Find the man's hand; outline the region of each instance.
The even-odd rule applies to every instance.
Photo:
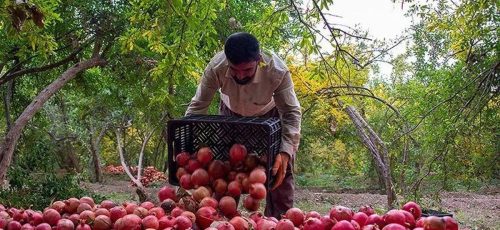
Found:
[[[272,170],[272,176],[276,176],[274,184],[271,190],[274,190],[281,185],[285,177],[287,169],[287,167],[290,157],[287,153],[283,152],[281,152],[276,156],[275,161]]]

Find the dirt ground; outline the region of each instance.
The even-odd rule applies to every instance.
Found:
[[[494,189],[490,191],[481,193],[448,192],[439,194],[432,199],[423,199],[420,203],[422,206],[452,214],[460,225],[460,229],[489,230],[500,230],[500,189]],[[368,193],[335,193],[318,189],[297,188],[295,195],[295,206],[305,211],[309,211],[314,210],[324,214],[334,205],[340,205],[350,207],[355,210],[364,205],[371,205],[379,214],[385,212],[386,195]],[[97,184],[89,183],[83,183],[84,187],[96,193],[104,195],[108,198],[116,202],[122,202],[128,200],[137,200],[134,187],[126,180],[116,177],[111,178],[106,178],[104,183]],[[148,188],[148,193],[152,194],[151,197],[156,198],[157,188]]]

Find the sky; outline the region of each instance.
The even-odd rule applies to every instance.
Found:
[[[404,14],[408,7],[406,4],[402,10],[401,5],[401,0],[397,0],[395,3],[391,0],[334,0],[333,4],[330,8],[330,12],[337,16],[330,19],[333,23],[352,27],[357,26],[366,31],[368,31],[368,37],[374,39],[380,40],[385,39],[393,39],[402,34],[404,30],[408,28],[411,24],[411,18],[406,17]],[[386,63],[378,63],[380,68],[380,72],[378,76],[371,76],[373,77],[386,78],[391,74],[392,66]],[[403,43],[391,51],[392,54],[398,54],[404,52],[405,48]],[[311,0],[305,0],[306,3]],[[339,28],[345,29],[340,26]]]

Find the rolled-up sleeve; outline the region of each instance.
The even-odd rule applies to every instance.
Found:
[[[292,157],[294,157],[298,149],[299,144],[300,140],[301,120],[301,111],[300,104],[294,90],[294,86],[289,72],[287,71],[284,76],[282,81],[276,90],[274,94],[274,99],[278,110],[281,115],[282,127],[282,139],[280,151],[288,153]]]
[[[199,84],[195,95],[192,99],[186,111],[185,115],[198,114],[208,114],[208,109],[218,88],[217,78],[211,66],[208,66],[205,70],[202,76],[200,84]]]

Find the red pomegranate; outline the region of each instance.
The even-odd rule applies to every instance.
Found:
[[[338,221],[345,220],[349,221],[351,220],[353,215],[354,215],[353,211],[349,208],[342,206],[334,206],[330,211],[330,217],[331,219],[335,219]]]
[[[409,212],[413,215],[415,220],[416,220],[421,217],[422,212],[421,207],[415,202],[411,201],[402,206],[402,210],[408,211]]]
[[[298,227],[302,225],[304,221],[305,217],[305,215],[302,210],[301,210],[298,208],[290,208],[285,214],[285,218],[291,220],[295,227]]]
[[[209,164],[212,160],[213,158],[213,154],[212,150],[208,147],[203,147],[199,149],[196,155],[197,159],[201,164],[205,166]]]
[[[247,155],[247,150],[245,146],[241,144],[234,144],[230,149],[229,153],[230,157],[230,162],[233,164],[237,164],[243,162]]]
[[[182,167],[186,166],[190,158],[190,154],[187,152],[182,152],[178,154],[177,154],[175,158],[176,161],[178,166],[181,167]]]

